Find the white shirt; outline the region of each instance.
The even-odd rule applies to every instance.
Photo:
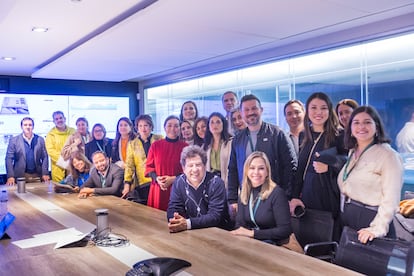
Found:
[[[414,153],[414,122],[407,122],[403,128],[400,131],[397,136],[396,141],[397,147],[399,152],[402,153]]]

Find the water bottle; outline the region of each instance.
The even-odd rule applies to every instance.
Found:
[[[54,192],[54,186],[51,180],[49,180],[48,183],[48,193],[51,194]]]
[[[7,214],[8,210],[7,204],[8,202],[8,192],[6,188],[7,187],[2,187],[0,198],[0,215],[3,216]]]

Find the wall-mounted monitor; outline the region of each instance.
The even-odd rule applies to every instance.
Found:
[[[102,123],[105,127],[107,131],[107,137],[114,138],[116,130],[116,126],[117,122],[120,117],[129,117],[129,97],[83,96],[45,95],[23,94],[5,94],[1,93],[0,99],[0,174],[6,174],[5,163],[5,158],[8,142],[11,137],[22,132],[20,125],[21,118],[30,117],[34,119],[34,132],[40,136],[44,137],[54,125],[52,118],[52,113],[58,110],[63,111],[67,120],[67,125],[76,128],[75,121],[80,117],[85,117],[89,121],[89,131],[95,123]]]

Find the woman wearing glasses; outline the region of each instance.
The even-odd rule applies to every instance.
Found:
[[[105,128],[102,124],[98,123],[93,126],[92,131],[92,140],[88,143],[85,146],[85,154],[89,161],[92,162],[92,154],[97,151],[104,151],[108,157],[111,155],[112,147],[112,139],[107,138],[106,135],[106,130]]]

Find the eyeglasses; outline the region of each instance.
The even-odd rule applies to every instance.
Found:
[[[103,132],[103,130],[101,129],[95,129],[94,132],[99,133],[99,132]]]

